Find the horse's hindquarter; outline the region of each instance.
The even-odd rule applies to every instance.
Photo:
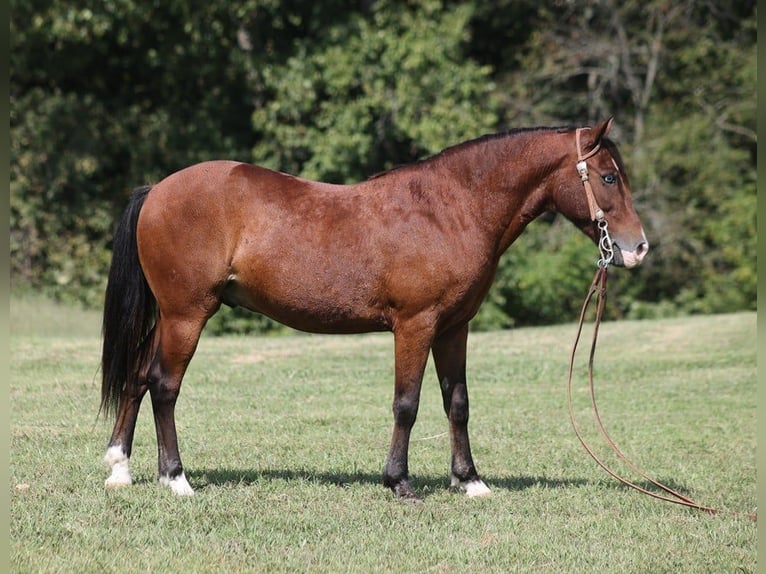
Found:
[[[252,166],[227,162],[214,162],[191,167],[159,184],[154,203],[162,208],[153,217],[152,234],[164,236],[161,258],[141,250],[141,256],[158,260],[153,267],[160,268],[160,258],[173,262],[160,273],[174,277],[175,290],[188,283],[193,299],[212,297],[261,312],[296,329],[323,332],[359,332],[391,329],[400,315],[413,315],[432,308],[435,300],[447,307],[453,305],[471,289],[477,257],[466,255],[466,241],[455,235],[455,230],[445,230],[432,211],[413,204],[407,191],[384,186],[381,182],[348,186],[319,184]],[[147,199],[146,210],[155,205]],[[156,292],[162,309],[164,299]],[[192,271],[194,276],[178,276]],[[166,229],[157,229],[157,221]]]
[[[233,191],[225,189],[225,175],[236,162],[207,162],[189,167],[172,174],[153,186],[144,203],[137,223],[136,234],[140,264],[152,291],[157,299],[160,312],[166,315],[185,315],[196,309],[208,314],[217,308],[218,295],[225,282],[231,253],[234,247],[237,215],[231,213],[223,199]]]

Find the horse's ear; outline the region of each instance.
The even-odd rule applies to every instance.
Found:
[[[613,123],[614,117],[612,116],[590,128],[587,133],[585,141],[583,145],[584,149],[583,151],[589,151],[600,145],[602,138],[606,136],[610,131]]]
[[[608,135],[613,125],[614,117],[610,116],[609,118],[603,121],[593,129],[599,131],[599,139]]]

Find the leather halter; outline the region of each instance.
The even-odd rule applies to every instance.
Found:
[[[600,142],[596,144],[594,148],[587,153],[583,154],[581,143],[581,134],[583,130],[588,130],[591,128],[578,128],[576,131],[576,143],[578,155],[578,162],[576,166],[584,186],[589,209],[590,215],[592,221],[600,221],[604,219],[604,212],[599,206],[595,198],[589,179],[589,174],[586,160],[595,155],[601,148]]]
[[[606,220],[604,212],[599,206],[595,198],[591,184],[589,180],[589,173],[587,163],[587,159],[595,155],[600,150],[601,146],[600,141],[587,153],[583,154],[581,143],[581,135],[582,131],[591,128],[578,128],[575,133],[578,158],[578,162],[576,167],[583,184],[590,213],[591,221],[596,222],[600,232],[600,236],[598,245],[601,256],[598,262],[598,267],[605,269],[612,261],[614,257],[614,250],[613,243],[608,231],[608,224]]]

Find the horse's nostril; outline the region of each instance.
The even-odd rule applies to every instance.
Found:
[[[645,241],[640,243],[639,244],[636,249],[636,254],[639,258],[640,259],[644,257],[648,251],[649,247],[648,242]]]

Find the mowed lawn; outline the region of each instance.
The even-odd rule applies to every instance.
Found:
[[[701,503],[733,512],[714,516],[655,500],[620,485],[588,458],[572,431],[566,405],[566,369],[575,325],[471,334],[468,365],[472,444],[478,468],[494,493],[475,500],[449,491],[449,440],[434,370],[429,363],[410,449],[412,484],[425,501],[416,505],[400,503],[379,483],[392,426],[393,344],[391,335],[203,338],[185,379],[176,412],[181,454],[196,496],[180,499],[156,483],[156,441],[148,396],[139,419],[132,460],[135,485],[107,492],[102,485],[108,473],[102,459],[113,421],[98,419],[100,342],[96,316],[21,302],[11,308],[10,422],[11,438],[10,547],[12,572],[404,572],[408,573],[561,572],[756,572],[756,525],[740,514],[756,510],[756,313],[603,324],[596,359],[596,380],[600,411],[611,436],[640,467]],[[582,430],[607,461],[630,478],[640,481],[610,455],[590,421],[584,349],[577,370],[576,408]]]

